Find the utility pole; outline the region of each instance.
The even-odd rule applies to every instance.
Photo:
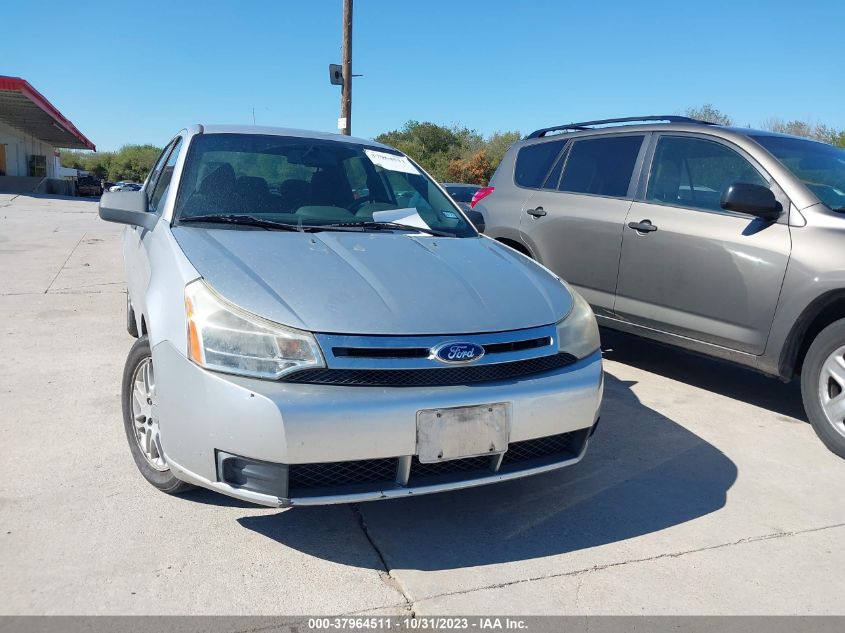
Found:
[[[338,121],[338,129],[345,135],[351,135],[352,97],[352,32],[353,0],[343,0],[343,26],[342,49],[342,82],[340,117]]]

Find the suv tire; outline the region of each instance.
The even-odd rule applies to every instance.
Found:
[[[131,453],[138,469],[148,482],[163,492],[170,494],[178,494],[191,490],[193,486],[176,478],[167,464],[161,451],[158,436],[158,425],[152,414],[155,401],[155,378],[150,347],[146,334],[136,341],[129,352],[124,371],[122,385],[122,403],[124,426]]]
[[[833,323],[820,332],[810,346],[803,364],[801,378],[801,387],[804,406],[814,430],[823,443],[833,452],[841,457],[845,458],[845,318]]]

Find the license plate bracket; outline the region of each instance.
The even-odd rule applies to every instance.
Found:
[[[511,410],[510,403],[494,403],[472,406],[421,410],[417,412],[417,450],[418,458],[421,463],[435,463],[448,460],[503,453],[507,450],[510,430]]]

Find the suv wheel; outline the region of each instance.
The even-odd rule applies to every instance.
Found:
[[[804,406],[815,432],[828,448],[841,457],[845,458],[845,318],[831,324],[820,333],[810,346],[802,368],[801,384]]]
[[[144,335],[135,342],[129,353],[124,371],[122,387],[123,415],[125,430],[132,455],[139,470],[146,480],[158,489],[170,494],[177,494],[190,490],[193,486],[176,478],[172,473],[162,453],[159,437],[158,423],[155,417],[156,391],[155,373],[148,338]]]

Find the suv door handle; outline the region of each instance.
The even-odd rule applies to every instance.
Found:
[[[533,209],[527,209],[526,213],[536,218],[542,217],[546,215],[546,213],[542,207],[538,206],[537,208]]]
[[[646,219],[639,222],[629,222],[628,227],[635,230],[640,233],[647,233],[657,231],[658,229],[657,225],[652,224],[650,220]]]

